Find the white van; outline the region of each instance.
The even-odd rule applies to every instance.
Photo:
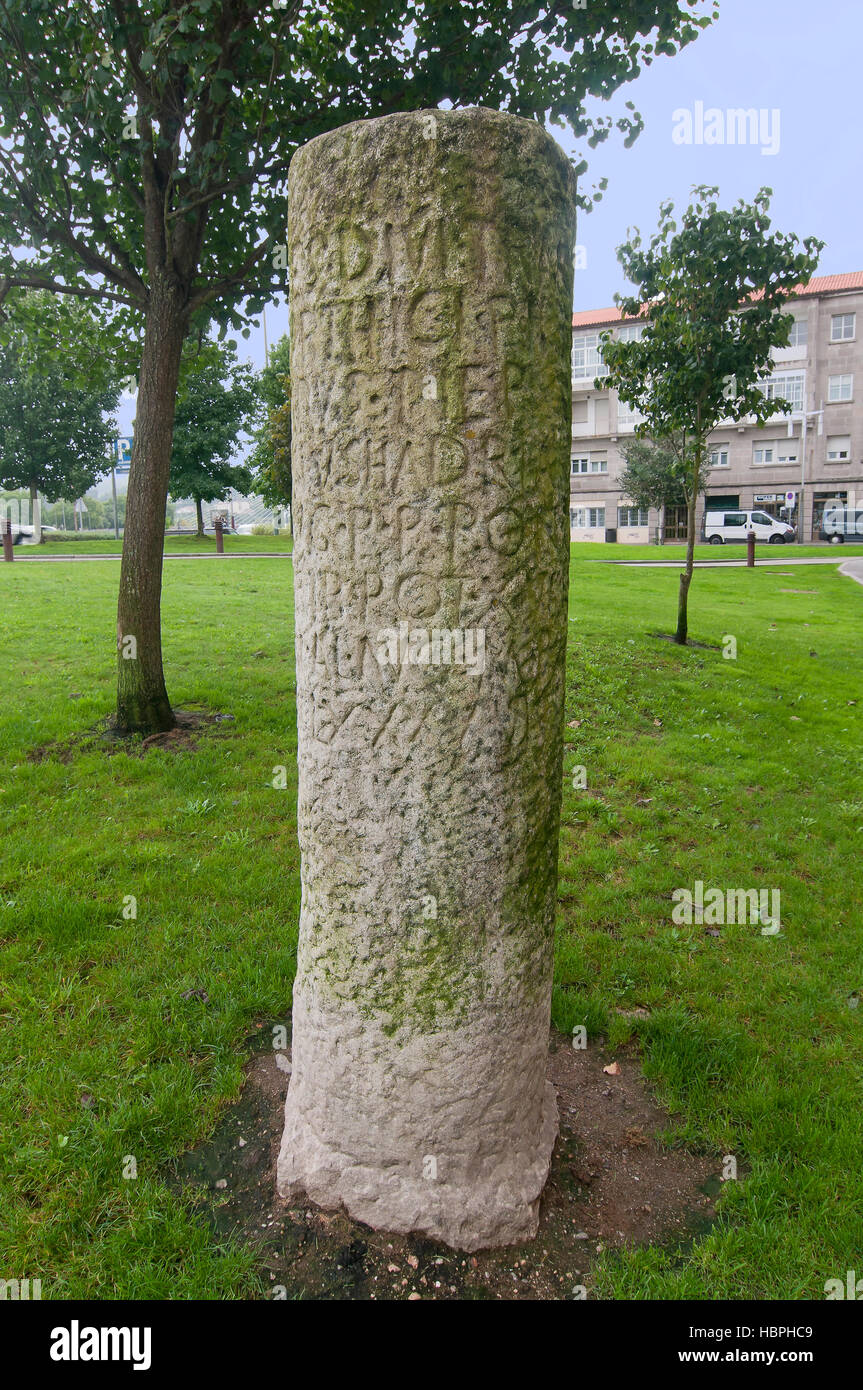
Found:
[[[720,511],[709,511],[705,514],[704,529],[705,539],[712,544],[722,544],[726,542],[745,544],[750,530],[754,532],[757,541],[779,544],[794,541],[795,529],[785,521],[779,520],[760,510],[740,510],[724,509]]]
[[[34,545],[35,529],[32,525],[24,525],[13,522],[11,530],[14,544]],[[44,536],[53,533],[58,533],[58,527],[42,525],[41,530]],[[0,534],[5,528],[5,520],[0,522]]]
[[[840,500],[828,504],[824,509],[820,537],[833,544],[841,544],[847,540],[859,542],[863,542],[863,508],[847,504]]]

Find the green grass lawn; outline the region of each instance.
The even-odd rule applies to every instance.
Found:
[[[828,568],[701,571],[692,585],[691,636],[709,644],[736,637],[736,661],[704,648],[680,650],[649,635],[674,623],[677,574],[588,564],[580,546],[572,565],[565,772],[554,1020],[564,1031],[581,1022],[616,1046],[636,1041],[657,1094],[678,1113],[666,1141],[737,1158],[740,1176],[721,1190],[718,1223],[690,1247],[602,1255],[590,1293],[613,1298],[822,1298],[824,1281],[862,1267],[861,1131],[863,936],[860,907],[863,840],[863,588]],[[251,1034],[285,1014],[294,967],[299,891],[295,814],[295,718],[290,565],[250,559],[244,566],[165,566],[165,659],[174,703],[220,710],[234,716],[202,734],[196,752],[70,752],[33,761],[33,750],[92,726],[112,707],[117,564],[0,566],[0,764],[2,1015],[0,1070],[0,1277],[41,1277],[44,1297],[228,1298],[265,1292],[248,1251],[215,1237],[169,1180],[173,1160],[211,1130],[219,1110],[238,1095]],[[766,938],[757,925],[723,926],[717,935],[673,922],[671,892],[701,879],[707,886],[781,889],[782,934]],[[275,766],[288,766],[288,789],[272,788]],[[587,791],[572,788],[573,766],[586,767]],[[131,1154],[139,1176],[123,1178]]]
[[[670,543],[663,546],[580,542],[572,545],[573,558],[608,562],[635,561],[643,563],[672,562],[685,563],[686,546],[682,544]],[[73,533],[47,533],[40,548],[22,544],[15,549],[16,558],[24,559],[65,555],[119,555],[123,543],[112,538],[75,537]],[[863,544],[845,544],[835,547],[822,544],[779,546],[763,544],[757,547],[757,559],[783,560],[815,556],[840,562],[847,557],[863,555]],[[293,545],[289,531],[282,529],[278,537],[271,535],[253,536],[229,534],[225,536],[225,553],[291,553]],[[193,534],[165,536],[165,554],[215,553],[215,536],[209,533],[202,539]],[[746,545],[722,545],[696,544],[695,559],[714,563],[746,559]]]

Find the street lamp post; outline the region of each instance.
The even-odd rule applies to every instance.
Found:
[[[118,512],[116,482],[116,478],[114,462],[112,460],[112,467],[111,471],[114,525],[115,539],[119,539]]]
[[[804,517],[806,470],[806,456],[808,433],[808,418],[818,418],[818,427],[817,434],[822,435],[824,410],[822,400],[821,409],[809,411],[803,410],[799,417],[793,416],[789,417],[789,434],[793,436],[793,426],[796,419],[801,418],[801,465],[800,488],[798,510],[797,543],[801,546],[804,542]]]

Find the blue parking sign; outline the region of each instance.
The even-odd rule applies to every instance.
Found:
[[[132,448],[133,438],[131,437],[118,437],[115,442],[115,466],[117,470],[127,470],[130,464]]]

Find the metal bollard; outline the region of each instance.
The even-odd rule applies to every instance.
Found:
[[[12,562],[14,558],[14,546],[11,528],[11,518],[7,516],[3,532],[3,558],[5,562]]]
[[[223,524],[220,516],[215,522],[216,550],[218,554],[224,554]]]
[[[749,531],[747,535],[747,567],[755,567],[755,549],[756,537],[754,531]]]

